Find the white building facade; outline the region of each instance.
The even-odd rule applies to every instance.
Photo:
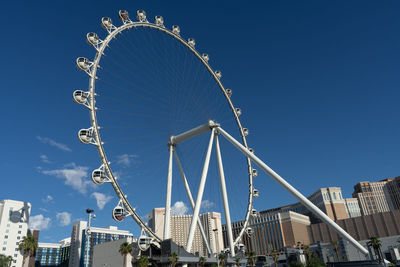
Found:
[[[0,204],[0,253],[7,256],[11,256],[13,259],[11,267],[18,267],[22,266],[23,259],[23,255],[18,249],[19,242],[27,235],[29,219],[31,208],[31,204],[27,202],[18,201],[12,200],[2,200]],[[27,258],[27,263],[29,259]]]

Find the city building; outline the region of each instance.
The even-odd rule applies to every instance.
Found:
[[[340,220],[335,222],[354,238],[357,240],[365,240],[371,237],[377,237],[379,238],[400,235],[400,210],[393,210],[393,211],[378,213]],[[324,223],[310,224],[310,240],[312,244],[319,241],[328,243],[339,240],[338,234],[330,227],[329,227]]]
[[[346,211],[348,215],[349,219],[350,218],[358,217],[362,215],[361,212],[358,202],[357,198],[348,198],[343,200],[345,200],[345,205]]]
[[[400,177],[397,177],[393,179],[389,179],[387,186],[388,192],[394,209],[400,209]]]
[[[132,255],[128,254],[126,258],[126,266],[123,265],[123,256],[119,252],[120,245],[126,242],[130,243],[134,240],[130,237],[125,238],[100,244],[94,245],[93,259],[93,263],[92,267],[103,267],[107,266],[110,267],[117,266],[132,267]]]
[[[364,181],[357,184],[354,187],[353,197],[358,199],[359,204],[361,211],[363,215],[368,215],[381,212],[385,212],[393,210],[393,206],[388,189],[388,183],[393,179],[387,179],[377,182],[370,182]]]
[[[18,249],[19,242],[27,235],[29,218],[31,209],[31,204],[27,202],[11,200],[2,200],[0,204],[0,253],[7,256],[11,256],[13,259],[11,267],[18,267],[22,266],[23,256]]]
[[[78,221],[73,224],[71,239],[70,257],[69,262],[69,267],[92,267],[93,257],[93,247],[98,244],[100,244],[111,241],[127,238],[133,238],[133,235],[129,231],[121,230],[114,226],[110,226],[106,228],[90,227],[90,230],[88,231],[86,221]]]
[[[69,262],[70,252],[70,248],[71,238],[67,238],[62,240],[58,243],[38,243],[38,248],[36,252],[36,259],[35,266],[39,267],[40,266],[57,266],[64,267],[68,266]]]
[[[337,220],[360,216],[358,204],[353,198],[348,199],[344,199],[342,195],[341,187],[330,187],[326,188],[321,188],[307,198],[321,210],[325,213],[333,220]],[[272,215],[286,212],[291,211],[305,215],[309,216],[312,223],[320,222],[319,218],[318,218],[301,204],[300,202],[293,204],[271,209],[262,211],[260,211],[260,214],[267,214]]]
[[[310,244],[309,231],[310,221],[309,217],[292,211],[288,211],[283,213],[269,214],[267,213],[259,215],[250,219],[248,227],[252,229],[252,234],[243,234],[242,241],[248,251],[255,251],[257,255],[268,255],[273,250],[281,250],[286,247],[293,247],[297,245],[297,241],[303,244]],[[235,239],[238,235],[243,227],[243,221],[241,221],[232,223],[232,230]],[[225,247],[228,247],[228,243],[226,225],[223,225],[223,234]]]
[[[207,238],[210,244],[210,248],[213,253],[216,253],[224,250],[223,238],[222,235],[221,214],[216,212],[207,212],[209,213],[200,214],[199,217],[204,229]],[[171,217],[170,238],[177,244],[181,246],[186,247],[187,238],[188,236],[192,219],[192,215],[176,215]],[[148,225],[159,237],[163,238],[164,220],[164,208],[155,208],[148,216]],[[200,255],[204,256],[208,254],[207,249],[200,232],[200,231],[197,225],[196,228],[191,251],[192,253],[199,252]]]

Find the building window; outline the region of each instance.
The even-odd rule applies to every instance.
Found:
[[[20,238],[20,236],[17,236],[18,241]]]
[[[14,254],[14,257],[17,257],[17,254]]]
[[[4,235],[6,236],[3,238],[8,239],[8,235]]]
[[[6,249],[6,247],[3,247],[2,250],[5,251]]]
[[[19,228],[22,228],[22,225],[19,225]]]
[[[7,245],[7,241],[5,241],[4,240],[3,245]]]
[[[21,234],[21,231],[18,231],[18,234]]]
[[[333,197],[335,201],[337,199],[336,194],[337,193],[333,192]]]
[[[10,227],[10,224],[7,224],[7,227]]]

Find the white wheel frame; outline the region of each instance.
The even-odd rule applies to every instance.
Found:
[[[179,35],[179,27],[174,25],[172,30],[168,30],[160,21],[159,16],[156,17],[156,23],[148,22],[146,18],[143,19],[143,11],[138,12],[138,17],[140,21],[134,22],[128,19],[123,21],[123,25],[117,27],[113,25],[108,25],[106,29],[108,34],[104,40],[100,40],[96,43],[91,43],[97,51],[93,62],[87,62],[88,68],[83,68],[79,65],[77,67],[86,72],[90,78],[89,83],[88,101],[85,106],[89,109],[91,122],[92,136],[91,144],[95,145],[98,151],[103,167],[107,174],[108,179],[122,204],[130,215],[145,232],[158,243],[162,241],[162,238],[156,235],[142,220],[128,201],[117,181],[110,166],[110,163],[107,158],[100,135],[99,127],[97,119],[95,101],[95,87],[96,75],[100,60],[106,48],[116,35],[124,31],[138,27],[155,29],[172,37],[188,48],[204,65],[215,80],[230,107],[236,122],[238,128],[242,137],[242,145],[248,149],[246,137],[248,134],[248,130],[242,127],[239,117],[242,113],[240,109],[236,108],[233,104],[230,98],[232,91],[229,89],[225,89],[220,80],[221,76],[221,72],[217,70],[214,71],[208,63],[209,56],[205,54],[201,55],[194,47],[195,43],[193,39],[186,41]],[[245,215],[243,227],[231,246],[232,247],[239,243],[248,225],[252,210],[253,198],[253,192],[254,188],[253,183],[253,170],[250,159],[247,156],[246,163],[248,167],[249,187],[247,210]],[[172,158],[173,149],[170,153]]]

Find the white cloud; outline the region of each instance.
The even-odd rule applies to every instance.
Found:
[[[71,221],[71,214],[67,212],[61,212],[56,214],[56,218],[61,226],[65,226],[70,225]]]
[[[39,208],[39,210],[40,210],[47,213],[49,211],[47,209],[43,208]]]
[[[48,164],[52,162],[48,159],[47,155],[42,154],[41,156],[40,154],[40,158],[42,162],[47,163],[48,163]]]
[[[202,209],[206,211],[210,210],[211,208],[215,206],[215,205],[216,204],[211,201],[207,200],[203,200],[201,204],[201,209]]]
[[[49,218],[44,217],[42,214],[38,214],[40,215],[30,216],[29,223],[29,227],[30,229],[39,230],[45,230],[49,228],[50,227],[51,219]]]
[[[123,167],[128,167],[133,163],[133,159],[137,158],[139,156],[132,154],[124,154],[117,156],[117,158],[116,163],[125,166]]]
[[[94,197],[96,199],[97,205],[100,210],[102,210],[107,203],[113,198],[112,196],[108,196],[102,193],[96,192],[95,192],[91,194],[91,197]]]
[[[188,209],[188,208],[185,203],[181,201],[177,201],[171,208],[171,215],[183,215],[187,213]]]
[[[43,200],[41,201],[46,203],[52,201],[54,199],[51,195],[47,195],[46,198],[42,199]]]
[[[64,179],[65,184],[70,186],[78,191],[83,194],[87,192],[87,187],[91,185],[92,185],[91,181],[85,178],[89,177],[88,172],[88,167],[80,166],[78,166],[74,163],[72,163],[67,165],[62,169],[48,170],[41,170],[41,173],[59,178]]]
[[[52,139],[45,137],[37,136],[36,138],[41,142],[57,148],[61,150],[70,152],[72,151],[67,145],[60,143],[59,143]]]

